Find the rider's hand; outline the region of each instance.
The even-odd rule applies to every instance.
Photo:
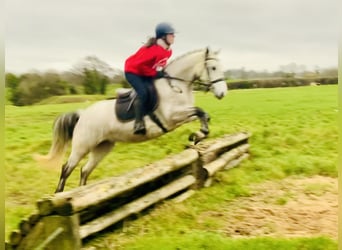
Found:
[[[157,73],[155,77],[156,79],[165,78],[170,78],[170,77],[167,72],[163,71],[165,70],[159,70],[161,71],[157,71]]]
[[[157,72],[155,78],[158,79],[165,77],[164,76],[164,71],[162,70],[158,71]]]

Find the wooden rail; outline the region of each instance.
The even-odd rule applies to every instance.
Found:
[[[38,210],[41,215],[47,215],[55,213],[62,215],[70,215],[81,211],[89,207],[95,206],[134,189],[135,188],[146,183],[151,182],[167,174],[187,166],[194,162],[198,157],[198,152],[193,149],[188,149],[175,156],[170,157],[146,166],[128,173],[122,176],[109,178],[93,184],[76,188],[67,192],[58,193],[52,196],[46,197],[39,201],[38,202]]]
[[[210,185],[212,177],[219,171],[237,166],[240,162],[248,157],[249,146],[248,141],[250,134],[246,133],[231,134],[211,141],[205,141],[191,147],[176,155],[171,156],[120,176],[112,177],[68,191],[44,197],[37,202],[37,213],[21,221],[19,229],[11,233],[9,242],[6,242],[6,249],[39,249],[46,246],[50,249],[80,249],[83,239],[133,215],[142,211],[154,204],[171,197],[178,196],[180,201],[190,196],[196,189]]]

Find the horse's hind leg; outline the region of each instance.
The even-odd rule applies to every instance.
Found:
[[[81,159],[83,158],[86,153],[80,153],[74,150],[72,150],[72,151],[67,162],[63,165],[60,178],[55,193],[60,192],[62,192],[64,189],[65,184],[67,179],[75,168]]]
[[[87,179],[90,174],[95,168],[100,161],[109,153],[115,144],[114,142],[104,141],[99,144],[92,150],[91,151],[89,155],[89,159],[85,166],[82,167],[81,172],[80,185],[86,185]]]

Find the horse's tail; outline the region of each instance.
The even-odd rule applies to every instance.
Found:
[[[53,135],[52,144],[48,154],[46,155],[40,155],[38,154],[34,155],[34,159],[39,163],[46,166],[46,165],[51,166],[58,166],[61,162],[69,142],[72,138],[74,129],[78,121],[80,116],[79,112],[69,112],[71,113],[66,113],[59,116],[56,119],[53,126]]]

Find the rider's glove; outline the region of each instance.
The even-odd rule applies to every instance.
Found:
[[[156,74],[155,78],[158,79],[162,78],[164,75],[164,71],[160,70],[162,71],[157,71]]]
[[[167,72],[163,71],[165,70],[159,70],[161,71],[157,71],[157,73],[155,77],[156,79],[165,78],[169,78],[170,77]]]

